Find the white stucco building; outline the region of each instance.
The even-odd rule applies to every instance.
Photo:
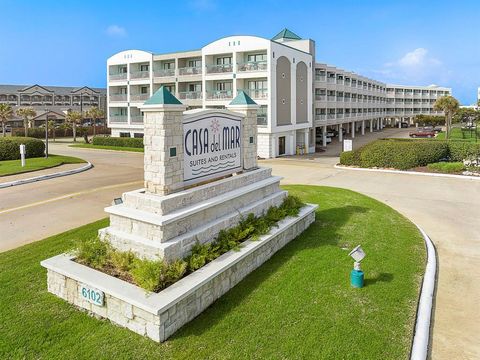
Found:
[[[285,28],[272,39],[250,36],[231,36],[219,39],[197,50],[164,54],[158,54],[137,50],[122,51],[107,60],[108,122],[114,136],[143,136],[143,117],[138,107],[163,85],[167,87],[178,99],[190,108],[224,108],[235,96],[238,90],[243,90],[261,106],[257,119],[258,133],[258,155],[265,158],[315,151],[315,146],[326,146],[326,132],[333,129],[341,141],[343,127],[352,136],[359,132],[382,128],[386,123],[394,125],[403,121],[410,121],[414,115],[422,113],[435,114],[432,109],[434,98],[451,93],[450,89],[437,87],[415,87],[390,85],[322,63],[316,63],[315,42],[310,39],[303,39]]]

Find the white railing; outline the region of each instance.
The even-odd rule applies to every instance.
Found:
[[[223,90],[219,91],[207,91],[207,97],[206,95],[207,100],[220,100],[231,99],[233,98],[233,94],[232,90]]]
[[[148,78],[150,77],[150,73],[147,69],[146,71],[135,71],[131,72],[130,77],[131,79]]]
[[[267,99],[268,97],[268,93],[267,89],[249,89],[245,91],[252,99]]]
[[[149,98],[149,94],[131,94],[130,96],[130,100],[133,101],[144,101],[148,99]]]
[[[325,101],[326,99],[326,95],[315,94],[315,100],[320,101]]]
[[[233,65],[231,64],[220,64],[218,65],[207,65],[206,67],[207,73],[219,73],[232,72],[233,68]]]
[[[131,115],[130,120],[132,124],[142,124],[143,122],[143,116],[141,115]]]
[[[327,116],[326,114],[316,114],[315,116],[315,120],[325,120]]]
[[[158,70],[154,70],[154,77],[162,77],[175,76],[175,69],[156,69]]]
[[[202,67],[186,67],[182,68],[179,68],[179,75],[193,75],[202,74]]]
[[[127,78],[127,73],[120,73],[116,74],[110,74],[109,76],[109,80],[113,81],[126,80]]]
[[[112,102],[118,102],[127,101],[127,94],[110,94],[109,99]],[[79,100],[74,100],[77,101]]]
[[[257,62],[251,62],[239,63],[237,66],[237,71],[240,72],[247,72],[262,71],[266,71],[267,69],[267,61],[259,61]]]
[[[202,95],[203,96],[201,91],[189,91],[185,92],[179,92],[179,99],[193,100],[202,99]]]
[[[127,115],[121,115],[114,114],[110,115],[110,122],[113,123],[127,123],[128,119]]]

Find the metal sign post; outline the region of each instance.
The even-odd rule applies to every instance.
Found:
[[[26,151],[25,146],[24,144],[20,144],[20,148],[21,162],[21,166],[24,167],[25,165],[25,155]]]

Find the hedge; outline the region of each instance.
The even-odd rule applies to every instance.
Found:
[[[461,161],[466,158],[480,156],[480,144],[471,143],[460,141],[419,140],[401,139],[381,139],[366,145],[354,151],[342,153],[340,157],[340,164],[348,166],[357,166],[367,168],[392,168],[401,170],[405,170],[438,162],[447,160],[454,161]]]
[[[45,139],[45,128],[28,128],[28,136],[34,138]],[[55,128],[55,138],[68,137],[73,137],[73,130],[70,128]],[[93,135],[93,127],[82,127],[78,126],[76,133],[77,137],[82,137],[85,131],[87,131],[89,135]],[[105,128],[101,126],[97,126],[96,130],[96,134],[110,134],[111,132],[110,128]],[[24,136],[25,128],[18,128],[13,129],[12,136]],[[49,137],[51,138],[53,137],[53,133],[52,129],[49,129]]]
[[[143,138],[138,138],[116,137],[94,137],[92,141],[93,145],[108,146],[126,147],[139,148],[144,148],[143,142]]]
[[[33,138],[25,137],[7,137],[3,138],[0,138],[0,160],[13,160],[20,159],[19,144],[26,144],[26,157],[29,158],[40,157],[44,156],[45,144],[41,140]]]

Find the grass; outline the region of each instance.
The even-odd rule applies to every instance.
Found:
[[[464,164],[461,162],[439,162],[435,163],[429,164],[427,166],[428,170],[435,172],[446,173],[461,173],[465,168]]]
[[[97,149],[108,150],[121,151],[140,152],[144,152],[144,149],[142,148],[127,147],[111,146],[96,145],[90,144],[73,144],[75,145],[70,145],[70,147],[82,148]]]
[[[425,265],[424,243],[416,227],[401,215],[382,203],[349,190],[310,186],[287,186],[290,192],[307,202],[319,204],[316,222],[298,238],[276,253],[273,257],[164,343],[159,344],[110,323],[93,318],[46,291],[46,271],[39,265],[40,261],[72,248],[75,239],[94,236],[98,229],[107,225],[107,219],[0,254],[0,358],[19,359],[145,359],[299,359],[405,359],[409,355],[419,288]],[[352,289],[349,284],[349,276],[353,263],[347,252],[360,243],[367,255],[363,263],[366,279],[364,289]]]
[[[21,167],[21,160],[12,160],[0,161],[0,177],[3,176],[11,175],[41,170],[65,164],[85,163],[85,160],[79,158],[59,155],[49,155],[48,158],[41,157],[37,158],[27,158],[25,167]]]
[[[468,141],[475,142],[475,130],[471,131],[467,130],[463,130],[460,128],[456,127],[451,129],[449,140],[464,140]],[[440,140],[445,140],[446,133],[444,132],[439,132],[435,138],[435,139]],[[479,143],[480,141],[480,129],[477,133],[478,139]]]

